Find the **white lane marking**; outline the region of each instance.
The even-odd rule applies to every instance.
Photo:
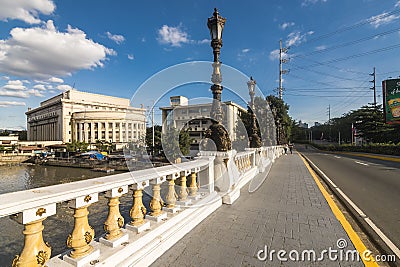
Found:
[[[380,228],[375,225],[373,221],[369,218],[365,218],[365,220],[372,228],[383,240],[396,255],[400,258],[400,249],[396,247],[396,246],[380,229]]]
[[[340,159],[342,157],[336,156],[333,157]]]
[[[397,256],[399,259],[400,257],[400,250],[375,224],[355,203],[351,201],[351,200],[337,185],[332,182],[332,180],[327,177],[325,173],[320,170],[314,163],[305,156],[303,155],[311,165],[319,171],[322,175],[337,191],[352,207],[365,221],[376,233]]]
[[[364,163],[359,161],[355,161],[355,163],[366,166],[370,166],[366,163]]]

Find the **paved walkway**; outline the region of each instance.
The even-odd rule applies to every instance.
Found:
[[[322,250],[331,248],[337,249],[337,239],[344,238],[348,244],[345,250],[355,250],[342,226],[333,214],[331,210],[312,177],[298,154],[294,153],[293,155],[284,155],[274,164],[269,175],[260,188],[254,193],[248,193],[247,186],[243,187],[240,198],[232,205],[224,205],[206,219],[156,261],[152,266],[363,266],[362,262],[329,261],[328,257],[325,253],[326,260],[317,262],[310,261],[300,262],[288,261],[283,263],[277,259],[277,255],[273,253],[273,261],[268,260],[262,261],[257,259],[257,252],[267,246],[269,251],[284,249],[288,253],[292,250],[298,250],[300,254],[304,250],[315,250],[318,258]]]

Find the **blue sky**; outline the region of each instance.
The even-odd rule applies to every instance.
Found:
[[[276,57],[280,39],[290,48],[286,57],[291,60],[283,67],[291,71],[284,76],[284,99],[290,106],[290,114],[294,119],[305,121],[311,124],[315,121],[324,122],[328,119],[327,108],[331,105],[331,116],[335,117],[373,101],[373,92],[369,88],[373,66],[377,69],[378,103],[381,102],[380,84],[383,79],[400,76],[399,52],[400,48],[400,0],[302,0],[280,1],[100,1],[1,0],[0,8],[0,128],[26,128],[26,119],[24,113],[28,107],[37,107],[40,102],[74,86],[78,90],[129,98],[151,76],[168,67],[188,61],[212,61],[212,53],[206,21],[212,14],[214,7],[218,7],[221,15],[227,18],[223,35],[222,62],[257,80],[257,85],[264,95],[277,94],[273,91],[278,85],[278,61]],[[176,93],[186,94],[191,98],[193,91],[205,89],[203,96],[212,94],[207,90],[210,85],[202,84],[181,88]],[[222,100],[228,100],[233,95],[227,93]],[[160,96],[148,95],[149,101]],[[239,87],[248,88],[244,82]],[[166,101],[155,104],[163,106]]]

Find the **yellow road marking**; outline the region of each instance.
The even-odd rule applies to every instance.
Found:
[[[337,152],[337,154],[346,154],[355,156],[371,158],[383,160],[387,161],[400,162],[400,158],[390,157],[381,156],[375,155],[370,155],[358,153],[348,152]]]
[[[367,260],[362,257],[364,251],[368,250],[366,247],[345,217],[331,197],[319,180],[317,176],[308,163],[299,153],[299,155],[303,161],[316,183],[331,209],[334,214],[339,221],[342,225],[344,229],[347,233],[352,242],[359,253],[360,257],[365,265],[367,267],[379,267],[375,260],[371,255],[367,255]]]

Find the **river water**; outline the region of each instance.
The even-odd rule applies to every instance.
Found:
[[[57,184],[66,183],[108,175],[104,173],[94,172],[88,169],[46,166],[36,165],[22,165],[18,166],[0,166],[0,194],[1,194]],[[65,245],[68,234],[72,232],[73,226],[73,210],[68,207],[68,203],[57,203],[57,214],[49,217],[44,222],[45,228],[43,232],[44,240],[50,244],[52,248],[52,256],[57,255],[68,250]],[[7,217],[4,217],[0,219],[0,266],[11,266],[12,259],[22,251],[24,241],[23,230],[23,226]],[[103,227],[103,223],[106,219],[108,210],[107,199],[100,193],[99,201],[89,207],[89,223],[95,229],[96,237],[104,233]],[[129,211],[132,204],[132,197],[130,192],[121,198],[121,213],[126,222],[130,222]]]

